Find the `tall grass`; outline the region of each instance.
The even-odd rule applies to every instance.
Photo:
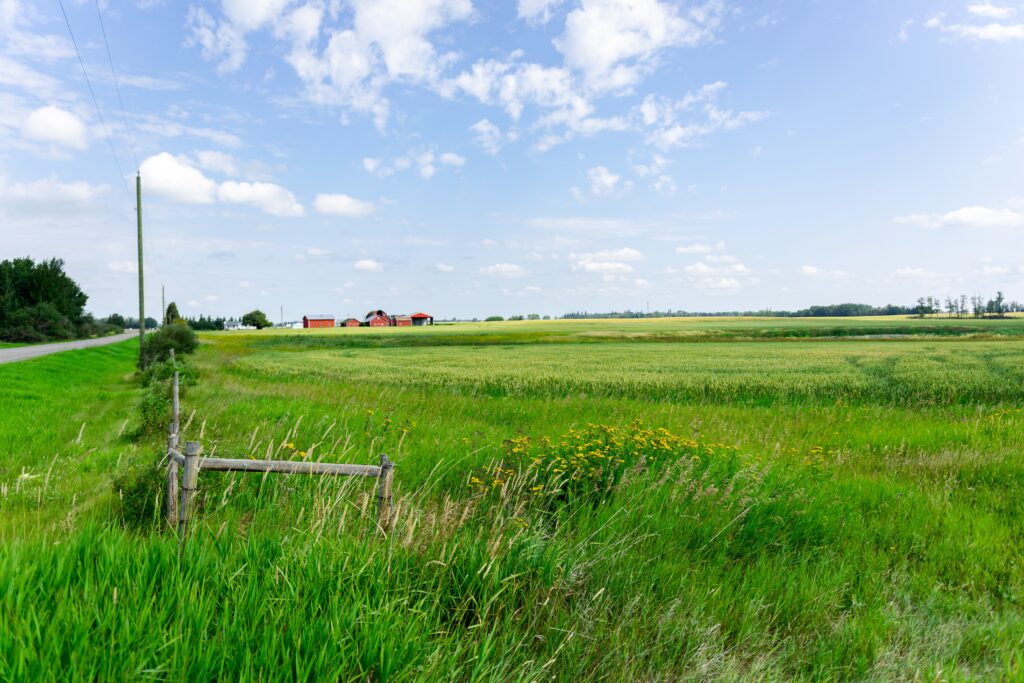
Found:
[[[1018,678],[1024,634],[1021,503],[1024,396],[1015,378],[1018,342],[837,342],[785,345],[715,345],[617,344],[429,349],[315,349],[261,345],[263,337],[209,335],[196,360],[202,376],[185,401],[185,438],[201,440],[208,454],[372,463],[381,451],[397,460],[395,530],[385,539],[374,530],[373,480],[203,472],[195,531],[181,550],[161,518],[158,497],[140,529],[109,521],[115,500],[87,491],[103,477],[62,469],[62,491],[82,486],[91,509],[61,522],[67,499],[0,508],[15,521],[42,514],[52,521],[8,533],[0,574],[0,680],[70,679],[583,680],[978,680]],[[128,418],[133,410],[130,353],[95,376],[77,366],[60,369],[77,389],[78,410],[96,415],[103,385]],[[149,461],[158,442],[130,445],[87,428],[80,447],[121,453],[123,467]],[[50,450],[76,452],[74,418],[57,433],[39,437],[24,466],[40,472]],[[736,390],[701,399],[677,389],[697,377],[725,377]],[[7,397],[25,428],[34,399]],[[735,400],[744,384],[765,387],[759,400]],[[927,393],[948,368],[953,394]],[[904,398],[892,400],[885,388],[904,387]]]

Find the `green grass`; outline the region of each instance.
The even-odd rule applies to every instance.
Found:
[[[937,326],[950,322],[865,320],[842,325],[827,321],[590,321],[456,326],[419,330],[206,335],[196,359],[201,380],[185,397],[186,435],[218,455],[296,457],[370,463],[383,451],[396,459],[396,530],[387,541],[373,534],[373,481],[202,473],[199,523],[183,551],[159,521],[133,529],[112,520],[111,470],[152,459],[160,439],[133,445],[117,434],[139,393],[128,379],[133,359],[129,343],[0,367],[0,454],[5,551],[0,561],[0,679],[73,678],[411,680],[996,680],[1021,677],[1024,488],[1024,341],[1014,331],[1021,321],[977,321],[984,328],[888,341],[848,340],[868,324]],[[594,449],[586,424],[614,425],[622,434],[636,420],[679,436],[662,452],[645,431],[620,448],[624,477],[602,502],[555,497],[562,475],[529,469],[545,436],[565,454]],[[801,342],[766,329],[829,330]],[[56,454],[53,475],[25,480],[15,493],[21,469],[44,474]],[[498,461],[503,483],[489,489]]]

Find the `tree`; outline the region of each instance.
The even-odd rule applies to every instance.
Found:
[[[530,313],[532,314],[528,314],[527,319],[532,321],[535,320],[539,320],[541,319],[540,315],[535,313]]]
[[[493,315],[495,316],[490,316],[485,319],[485,322],[493,322],[504,321],[504,317],[499,315]]]
[[[253,326],[259,329],[270,327],[272,324],[264,313],[257,309],[243,315],[241,321],[243,325]]]
[[[170,353],[173,348],[177,355],[194,353],[199,344],[194,331],[185,322],[177,322],[162,327],[157,331],[146,336],[143,347],[141,365],[144,369],[153,363],[168,360]]]
[[[167,307],[164,317],[164,324],[166,325],[175,323],[181,319],[176,303],[172,301]]]
[[[116,326],[122,328],[126,327],[126,321],[125,317],[119,314],[115,313],[108,316],[105,321],[108,324]]]
[[[85,314],[84,308],[88,298],[76,282],[64,272],[64,261],[57,259],[35,263],[30,257],[0,261],[0,339],[15,341],[42,341],[71,338],[81,335],[81,326],[89,326],[92,322]]]

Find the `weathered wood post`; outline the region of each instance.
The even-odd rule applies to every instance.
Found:
[[[186,536],[188,523],[193,511],[194,499],[199,469],[199,454],[201,449],[199,442],[188,441],[185,445],[184,457],[185,461],[183,479],[181,485],[181,494],[178,515],[178,528],[179,540],[184,540]]]
[[[378,525],[384,535],[391,531],[392,486],[394,469],[394,465],[385,454],[381,454],[380,459],[380,470],[377,499],[378,503]]]
[[[178,435],[175,428],[177,426],[172,422],[168,439],[167,487],[167,505],[166,514],[167,522],[173,530],[176,526],[178,521],[178,491],[179,469],[178,463],[170,453],[171,450],[177,450],[178,442]]]

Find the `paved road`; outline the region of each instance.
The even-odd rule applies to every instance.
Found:
[[[0,349],[0,364],[24,360],[69,350],[80,349],[106,345],[138,337],[138,331],[133,331],[107,337],[67,342],[33,345],[19,347]]]

